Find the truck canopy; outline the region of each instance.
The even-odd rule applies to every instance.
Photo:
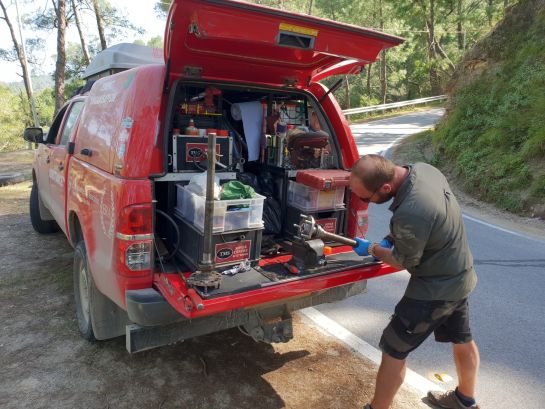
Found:
[[[154,48],[131,43],[121,43],[112,46],[98,53],[89,65],[83,75],[83,79],[92,80],[121,71],[144,65],[153,64],[164,64],[163,55],[163,50],[159,48]]]
[[[171,5],[165,35],[164,57],[168,67],[170,83],[181,77],[212,79],[304,87],[328,75],[360,72],[356,68],[375,61],[380,51],[402,43],[404,39],[367,29],[301,14],[288,12],[234,0],[174,0]]]

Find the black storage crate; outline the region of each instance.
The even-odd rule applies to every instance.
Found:
[[[235,265],[247,259],[251,262],[252,266],[257,265],[260,257],[262,236],[262,229],[254,229],[250,230],[213,233],[213,238],[214,260],[217,266],[224,266]],[[175,219],[180,231],[181,240],[177,255],[192,271],[196,271],[201,261],[204,247],[204,235],[187,221],[175,210]]]
[[[299,224],[301,214],[309,215],[314,217],[317,223],[321,225],[327,232],[338,234],[343,234],[344,217],[346,209],[326,210],[315,212],[311,212],[303,211],[295,207],[288,205],[287,207],[285,220],[283,226],[283,234],[288,239],[293,239],[297,233],[297,229],[293,224]]]

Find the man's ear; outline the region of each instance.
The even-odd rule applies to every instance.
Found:
[[[388,194],[392,192],[392,185],[389,183],[384,183],[379,190],[380,191],[383,193],[384,193]]]

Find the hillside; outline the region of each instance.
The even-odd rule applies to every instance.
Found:
[[[480,199],[493,203],[503,209],[526,215],[545,217],[545,0],[523,0],[510,9],[490,34],[475,45],[458,66],[449,88],[450,99],[446,118],[434,133],[433,138],[437,151],[436,162],[445,167],[452,169],[457,181],[470,193]]]

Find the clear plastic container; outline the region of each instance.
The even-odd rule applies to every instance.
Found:
[[[263,223],[262,216],[265,197],[260,195],[256,194],[256,198],[248,199],[226,200],[214,200],[213,233],[227,231],[242,230],[263,228]],[[193,193],[181,185],[177,185],[177,203],[176,208],[182,216],[200,230],[204,232],[204,218],[206,199]]]
[[[345,187],[339,187],[329,190],[319,190],[290,180],[288,186],[288,204],[294,206],[303,211],[312,212],[322,210],[342,209],[345,207],[344,203]]]

